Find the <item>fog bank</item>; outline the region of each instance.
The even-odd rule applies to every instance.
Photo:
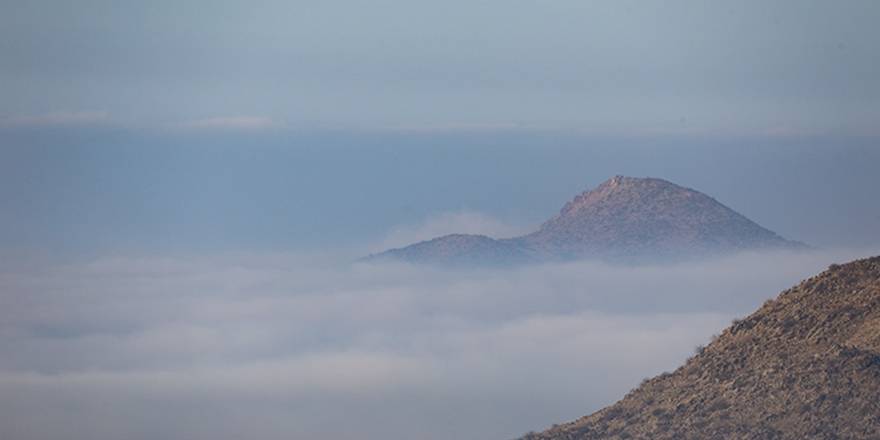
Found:
[[[783,289],[835,263],[872,253],[852,251],[816,251],[808,253],[744,254],[716,260],[661,266],[615,266],[586,262],[501,269],[458,271],[414,266],[336,263],[332,258],[293,254],[220,254],[179,257],[110,257],[63,264],[34,261],[0,270],[0,426],[0,437],[11,439],[177,439],[372,438],[472,439],[507,438],[588,413],[614,401],[644,378],[674,368],[736,316],[746,315]]]

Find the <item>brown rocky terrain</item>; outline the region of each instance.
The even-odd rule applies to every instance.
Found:
[[[481,265],[490,264],[506,264],[530,261],[534,261],[534,256],[531,251],[510,240],[498,240],[482,235],[460,234],[452,234],[421,242],[399,249],[390,250],[378,255],[369,257],[375,259],[393,259],[412,263],[454,265],[469,264]]]
[[[736,321],[676,371],[647,380],[617,403],[588,416],[538,433],[527,434],[522,440],[640,439],[880,439],[880,256],[831,267],[821,274],[806,280],[769,301],[747,318]]]
[[[702,193],[661,179],[615,176],[592,190],[582,193],[566,204],[558,215],[544,223],[539,230],[520,239],[527,247],[549,254],[577,258],[597,255],[608,258],[638,256],[666,257],[687,254],[699,254],[748,249],[797,246]]]
[[[551,261],[589,258],[626,261],[681,259],[746,250],[777,248],[805,248],[803,244],[786,240],[704,194],[661,179],[616,176],[598,186],[577,196],[563,207],[560,213],[546,222],[536,231],[521,237],[498,239],[482,236],[454,234],[373,255],[368,259],[394,259],[417,263],[480,263],[484,264]]]

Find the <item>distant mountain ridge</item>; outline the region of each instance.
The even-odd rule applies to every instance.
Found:
[[[367,260],[398,260],[416,263],[439,264],[503,264],[591,258],[626,261],[693,257],[744,250],[778,248],[792,249],[805,248],[803,244],[785,239],[702,193],[658,178],[639,178],[615,176],[593,189],[582,193],[566,204],[558,214],[541,225],[537,231],[516,238],[498,239],[480,235],[453,234],[372,255]]]
[[[617,403],[575,421],[555,426],[543,432],[527,434],[522,440],[677,439],[793,440],[810,439],[880,439],[880,271],[880,256],[832,266],[828,270],[785,291],[745,319],[735,321],[706,347],[698,347],[696,355],[675,371],[646,380]]]

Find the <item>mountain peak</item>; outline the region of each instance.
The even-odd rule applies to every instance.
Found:
[[[627,181],[638,180],[639,178],[628,177],[621,175],[616,175],[599,185],[601,186],[611,186],[613,187],[621,185],[625,180]]]
[[[595,188],[587,190],[578,195],[572,200],[564,205],[559,215],[565,215],[575,211],[584,206],[612,196],[613,195],[622,191],[647,191],[651,189],[659,189],[692,191],[662,179],[647,177],[642,178],[617,175],[600,184]]]
[[[600,255],[612,259],[648,256],[658,258],[675,258],[687,255],[698,255],[767,247],[798,247],[797,243],[791,242],[766,229],[703,193],[657,178],[637,178],[618,175],[604,182],[595,188],[581,193],[563,207],[559,214],[546,222],[535,232],[525,237],[530,246],[572,258]]]
[[[669,183],[664,180],[656,178],[646,177],[641,178],[621,175],[615,175],[604,182],[599,186],[606,185],[611,185],[613,186],[625,184],[636,184],[642,182],[657,180]]]
[[[434,260],[445,263],[453,259],[464,259],[469,262],[499,263],[483,259],[499,256],[503,262],[517,262],[591,258],[628,261],[641,260],[678,259],[750,249],[769,248],[798,248],[804,245],[786,240],[704,194],[659,178],[641,178],[618,175],[576,196],[562,207],[558,214],[541,225],[538,230],[520,237],[498,240],[487,237],[462,239],[449,236],[382,253],[374,257],[389,257],[424,263]]]

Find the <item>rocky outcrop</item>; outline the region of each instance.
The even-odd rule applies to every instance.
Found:
[[[558,215],[544,223],[539,230],[520,239],[523,245],[547,255],[569,258],[601,257],[605,259],[652,258],[671,258],[765,248],[795,248],[803,245],[786,240],[704,194],[661,179],[615,176],[592,190],[582,193],[566,204]]]
[[[783,292],[747,318],[736,321],[676,371],[647,380],[617,403],[576,421],[556,426],[544,432],[528,434],[522,440],[663,439],[880,439],[880,271],[880,256],[830,268],[825,272]]]
[[[498,264],[592,258],[615,261],[628,261],[681,259],[753,249],[784,248],[806,248],[802,244],[784,239],[704,194],[661,179],[616,176],[598,186],[577,196],[563,207],[559,214],[546,222],[535,232],[511,239],[493,239],[485,236],[451,235],[374,255],[370,259],[395,259],[418,263]]]
[[[383,259],[403,261],[419,264],[472,265],[510,264],[532,262],[537,261],[535,255],[526,248],[511,240],[497,240],[483,235],[451,234],[398,249],[393,249],[367,258],[374,261]]]

